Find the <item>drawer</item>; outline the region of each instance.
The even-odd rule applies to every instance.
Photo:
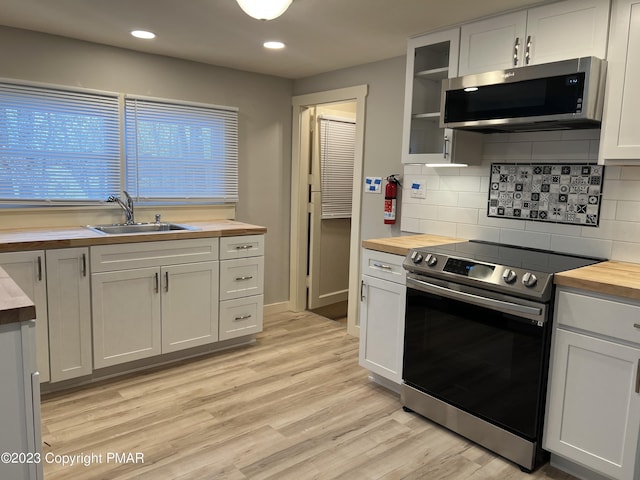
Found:
[[[406,272],[402,266],[405,257],[400,255],[391,254],[367,249],[363,249],[362,274],[398,283],[405,284]]]
[[[220,260],[248,257],[263,256],[264,254],[264,245],[265,235],[248,235],[244,236],[224,237],[220,238]]]
[[[559,326],[563,325],[637,344],[640,344],[640,306],[615,297],[585,295],[577,292],[558,289],[556,304],[556,319]]]
[[[233,260],[225,260],[220,262],[220,300],[228,300],[247,296],[263,294],[263,283],[264,257],[260,256]]]
[[[91,269],[92,273],[180,264],[218,260],[218,238],[203,238],[201,239],[193,239],[115,244],[90,247]]]
[[[219,340],[225,340],[245,335],[254,334],[263,331],[263,295],[257,295],[253,296],[220,302],[219,331]]]

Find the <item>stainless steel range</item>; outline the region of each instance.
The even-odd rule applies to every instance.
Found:
[[[516,463],[525,471],[531,471],[547,459],[541,447],[551,330],[555,273],[597,263],[604,260],[479,241],[471,241],[411,250],[403,263],[407,273],[407,300],[405,322],[402,398],[404,408],[418,413],[474,441]]]

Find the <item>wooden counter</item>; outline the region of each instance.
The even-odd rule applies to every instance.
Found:
[[[559,285],[636,300],[640,300],[640,264],[636,264],[616,261],[608,261],[602,263],[564,272],[559,273],[555,275],[555,283]]]
[[[367,249],[379,251],[387,253],[406,256],[410,249],[414,248],[466,241],[465,239],[458,239],[444,236],[425,234],[414,235],[365,240],[362,243],[362,247]]]
[[[0,269],[0,325],[32,320],[36,318],[35,305],[1,267]]]
[[[198,227],[200,230],[178,230],[165,232],[151,233],[120,234],[116,235],[98,233],[81,226],[64,228],[40,228],[0,230],[0,252],[6,252],[90,246],[112,244],[172,240],[195,238],[218,237],[257,234],[264,234],[268,230],[264,227],[248,224],[231,220],[215,220],[203,222],[186,222],[191,226]]]

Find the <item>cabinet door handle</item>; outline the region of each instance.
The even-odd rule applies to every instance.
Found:
[[[374,263],[373,266],[379,268],[386,270],[392,270],[392,267],[389,265],[378,263]]]
[[[155,293],[159,293],[159,275],[157,271],[155,274]]]
[[[448,155],[448,150],[447,148],[449,140],[448,136],[444,136],[443,149],[443,158],[446,159]]]
[[[37,275],[38,281],[42,281],[43,277],[42,262],[42,258],[43,257],[39,256],[37,258]]]
[[[234,278],[236,279],[234,280],[239,281],[249,280],[253,278],[253,276],[243,276],[239,277]]]
[[[86,255],[84,252],[82,255],[82,276],[85,277],[87,276],[87,270]]]
[[[238,321],[248,319],[252,317],[252,315],[251,314],[248,314],[244,315],[236,316],[234,319],[234,321]]]
[[[525,53],[525,65],[529,65],[530,61],[531,49],[531,37],[530,34],[527,38],[527,41]]]
[[[366,297],[365,298],[364,291],[364,286],[365,288],[364,280],[361,280],[361,290],[360,294],[361,296],[361,301],[364,301]]]
[[[165,273],[165,292],[169,292],[169,274],[167,270]]]
[[[634,324],[633,326],[638,329],[640,329],[640,323],[634,323]]]
[[[516,37],[514,44],[513,61],[513,65],[515,68],[518,64],[519,49],[520,45],[520,41],[519,37]]]

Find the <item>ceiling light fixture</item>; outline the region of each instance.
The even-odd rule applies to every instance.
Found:
[[[268,49],[283,49],[285,46],[285,44],[281,42],[277,41],[266,41],[268,42],[264,42],[263,46]]]
[[[278,17],[284,13],[291,4],[293,0],[237,0],[237,2],[244,12],[251,17],[261,20],[271,20]]]
[[[144,39],[152,39],[156,37],[156,36],[153,32],[141,30],[135,30],[130,32],[133,37]]]

